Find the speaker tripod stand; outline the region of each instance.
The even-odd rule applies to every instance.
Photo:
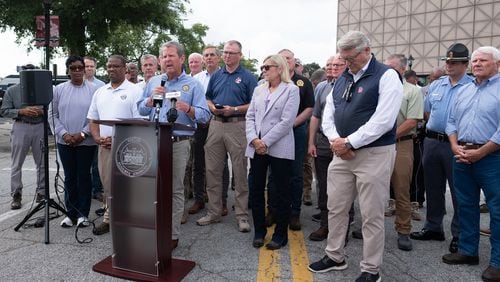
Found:
[[[25,222],[29,220],[34,214],[43,209],[45,209],[45,244],[49,244],[49,206],[61,212],[67,216],[67,211],[52,199],[50,198],[49,185],[49,173],[48,150],[48,121],[47,116],[48,114],[47,105],[43,105],[43,116],[44,132],[43,149],[44,163],[45,185],[44,191],[45,195],[45,199],[38,203],[25,217],[14,229],[15,231],[19,230],[21,226],[23,226]]]

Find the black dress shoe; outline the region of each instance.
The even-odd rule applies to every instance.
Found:
[[[352,237],[356,239],[361,239],[362,241],[363,237],[362,230],[360,229],[356,229],[358,230],[353,230],[352,233]]]
[[[287,244],[288,240],[287,238],[281,240],[275,239],[273,237],[272,241],[266,244],[266,248],[270,250],[275,250],[279,249]]]
[[[397,243],[399,249],[402,250],[406,251],[410,251],[413,249],[411,240],[407,234],[398,234],[398,238]]]
[[[102,207],[97,209],[96,208],[95,214],[99,216],[103,216],[106,210],[104,207]]]
[[[450,243],[449,248],[450,253],[457,253],[458,251],[458,237],[453,237]]]
[[[477,256],[469,256],[463,255],[457,252],[458,253],[453,253],[447,254],[442,257],[442,261],[447,264],[454,265],[478,265],[479,263],[479,257]]]
[[[264,239],[262,238],[257,238],[253,240],[252,244],[254,248],[261,248],[264,244]]]
[[[426,241],[430,240],[443,241],[445,240],[444,232],[431,231],[424,228],[421,231],[417,232],[413,232],[410,234],[410,238],[414,240],[419,240]]]

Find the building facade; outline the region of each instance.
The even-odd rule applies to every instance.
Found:
[[[373,53],[380,60],[384,60],[389,54],[399,53],[414,57],[412,69],[420,75],[428,74],[433,68],[445,64],[440,59],[445,54],[448,47],[455,42],[460,42],[467,46],[471,52],[478,47],[488,45],[500,48],[500,1],[495,0],[367,0],[338,0],[338,15],[337,36],[340,37],[350,30],[359,30],[368,35],[372,42]]]

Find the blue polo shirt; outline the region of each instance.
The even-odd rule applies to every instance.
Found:
[[[455,95],[461,87],[471,82],[473,78],[466,74],[465,74],[455,86],[450,85],[449,76],[443,76],[431,84],[428,90],[428,95],[425,96],[424,105],[424,112],[430,112],[429,120],[427,122],[426,129],[444,134],[446,127],[451,105],[452,105]]]
[[[210,79],[206,93],[206,99],[211,101],[215,104],[227,105],[234,107],[250,103],[254,89],[257,85],[257,81],[254,75],[246,69],[240,65],[235,71],[231,73],[227,72],[226,67],[219,69]]]
[[[196,123],[207,123],[210,119],[211,115],[204,94],[204,89],[199,81],[187,75],[183,72],[180,76],[174,79],[167,79],[165,86],[168,92],[181,91],[181,96],[179,100],[181,100],[192,106],[195,112],[195,119],[191,119],[184,111],[177,111],[178,117],[175,122],[196,128]],[[141,115],[149,115],[152,117],[154,114],[154,108],[146,107],[147,100],[157,86],[161,85],[161,80],[163,75],[158,75],[151,78],[144,89],[142,100],[138,102],[138,110]],[[164,99],[162,107],[160,110],[159,121],[163,122],[167,122],[167,113],[171,106],[170,100]],[[174,135],[190,135],[194,134],[194,131],[189,133],[175,130]]]

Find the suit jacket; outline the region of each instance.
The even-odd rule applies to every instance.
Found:
[[[281,82],[277,89],[273,93],[269,94],[268,82],[255,88],[253,96],[246,115],[246,129],[247,147],[245,155],[253,159],[255,153],[255,149],[251,143],[254,139],[259,138],[264,141],[268,149],[268,155],[273,157],[294,160],[295,156],[293,126],[297,113],[300,101],[299,88],[292,83]],[[268,104],[266,109],[266,99],[269,99]]]

